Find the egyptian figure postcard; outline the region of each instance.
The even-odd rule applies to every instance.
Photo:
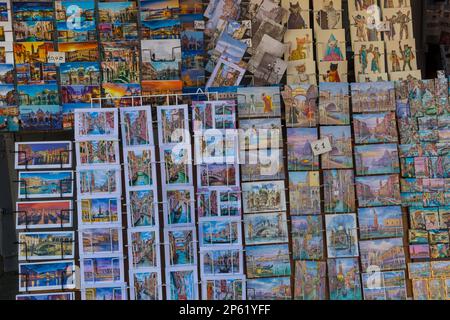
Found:
[[[74,259],[75,241],[75,237],[74,232],[67,232],[63,231],[61,232],[33,232],[19,233],[18,237],[19,249],[18,248],[19,254],[18,259],[21,261],[63,259]]]
[[[289,300],[292,298],[291,293],[291,277],[274,277],[270,278],[251,279],[247,280],[247,300],[267,300],[271,301],[276,300]]]
[[[239,187],[233,187],[231,188],[223,188],[215,190],[211,190],[210,188],[199,188],[197,194],[197,208],[199,217],[209,217],[226,216],[230,217],[235,216],[241,216],[241,193]]]
[[[353,170],[332,170],[323,170],[324,196],[324,209],[326,213],[346,213],[355,211],[355,200],[354,177]]]
[[[309,15],[310,8],[308,0],[281,0],[281,6],[289,11],[287,19],[287,29],[310,29],[310,13]]]
[[[319,68],[318,67],[319,73],[319,81],[324,82],[347,82],[347,78],[348,62],[346,61],[338,61],[336,62],[318,62]]]
[[[290,210],[291,215],[297,215],[320,214],[321,210],[320,191],[320,179],[319,172],[315,171],[306,171],[304,172],[289,172],[289,193],[291,205]]]
[[[345,29],[336,29],[334,30],[323,30],[318,33],[317,34],[316,44],[317,58],[318,61],[342,61],[346,60]]]
[[[86,226],[100,226],[112,224],[120,225],[122,212],[120,204],[120,199],[114,198],[106,198],[97,197],[90,199],[81,199],[78,203],[78,211],[79,225]]]
[[[172,225],[179,226],[194,223],[195,219],[194,211],[196,206],[194,205],[195,199],[194,189],[191,187],[171,187],[166,189],[163,193],[163,200],[165,204],[164,209],[164,221],[166,225]]]
[[[288,236],[286,212],[279,212],[277,213],[249,214],[244,215],[244,225],[245,241],[246,245],[254,245],[288,242]]]
[[[242,88],[238,88],[237,92],[238,104],[238,114],[239,118],[272,117],[276,117],[281,115],[281,96],[279,86],[273,86],[271,87],[260,87]]]
[[[15,170],[24,169],[40,169],[63,168],[71,168],[72,164],[72,143],[69,141],[54,141],[50,142],[17,142],[15,145]]]
[[[101,61],[103,80],[104,83],[120,83],[125,84],[140,83],[140,74],[141,72],[139,63],[140,57],[140,43],[136,41],[129,41],[123,42],[107,42],[101,43],[100,49],[101,51]]]
[[[206,300],[210,301],[215,300],[244,300],[246,297],[246,281],[244,276],[234,276],[216,276],[202,280],[202,297]]]
[[[398,153],[397,144],[379,144],[375,145],[363,145],[355,146],[355,152],[354,150],[355,158],[356,174],[359,175],[390,174],[400,173],[400,168],[398,158]]]
[[[124,285],[112,286],[105,284],[95,284],[95,287],[89,285],[84,287],[81,291],[83,300],[98,301],[114,301],[127,300],[127,293],[126,289]]]
[[[375,265],[381,268],[381,270],[404,269],[406,268],[405,259],[405,252],[403,242],[403,238],[390,238],[386,239],[359,241],[362,270],[365,271],[371,266]]]
[[[399,206],[382,206],[384,207],[362,208],[358,208],[359,233],[362,240],[371,239],[393,237],[399,237],[403,236],[403,219],[402,208]]]
[[[121,194],[121,172],[120,167],[114,166],[110,166],[110,168],[106,169],[98,167],[89,167],[81,169],[77,171],[78,179],[77,178],[78,196],[83,197],[94,195],[101,195],[110,196],[114,194]]]
[[[123,281],[124,277],[123,266],[123,258],[116,256],[109,257],[103,257],[81,258],[80,262],[81,276],[81,280],[83,284],[87,285],[101,283],[108,283],[119,282]]]
[[[363,207],[368,207],[388,205],[397,205],[401,204],[399,181],[398,175],[383,175],[381,176],[355,177],[359,206]]]
[[[291,220],[293,255],[293,260],[319,260],[324,257],[323,240],[322,216],[292,216]]]
[[[19,183],[18,184],[18,198],[21,199],[43,198],[60,197],[73,197],[73,171],[39,171],[31,172],[19,171],[18,176]]]
[[[354,257],[359,255],[358,248],[358,240],[357,231],[356,214],[334,214],[332,215],[326,215],[325,220],[326,224],[327,246],[328,257],[333,258]]]
[[[184,267],[168,270],[166,269],[166,280],[168,284],[166,288],[167,300],[198,300],[198,292],[197,267]]]
[[[310,143],[316,141],[318,138],[317,128],[288,128],[287,131],[288,164],[288,171],[308,171],[317,170],[319,167],[319,158],[313,155],[312,149]]]
[[[127,198],[129,217],[128,223],[130,227],[147,227],[156,225],[158,217],[157,212],[156,212],[158,208],[154,190],[138,190],[127,192]]]
[[[388,65],[388,72],[391,73],[411,71],[417,70],[417,58],[415,40],[411,38],[410,40],[396,41],[386,41],[386,49]],[[402,77],[405,81],[408,77],[408,73],[403,73],[404,77]],[[391,76],[391,81],[400,80],[400,79],[397,75],[396,79],[392,79],[393,74]]]
[[[246,246],[246,255],[247,277],[250,278],[263,278],[281,276],[289,276],[291,273],[291,269],[289,257],[289,249],[287,244],[275,244],[277,245],[254,246]]]
[[[36,294],[32,294],[16,295],[16,300],[21,301],[60,301],[71,300],[75,300],[75,297],[73,292],[68,292],[64,293],[52,293]]]
[[[255,151],[259,149],[277,149],[283,147],[283,141],[281,119],[279,118],[263,118],[261,119],[247,119],[239,121],[239,144],[240,150],[253,150]]]
[[[362,114],[353,114],[353,125],[355,137],[355,143],[358,144],[385,143],[398,143],[398,137],[395,112],[383,112],[385,113]]]
[[[109,140],[117,139],[118,135],[118,114],[117,109],[96,109],[92,110],[74,110],[75,122],[75,141],[99,140],[102,139]]]
[[[189,120],[188,105],[180,105],[176,106],[158,106],[158,122],[162,126],[160,126],[158,131],[159,137],[159,141],[160,145],[175,143],[188,143],[189,139],[187,135],[189,128]]]
[[[149,300],[153,301],[162,299],[162,295],[161,276],[159,272],[155,271],[148,271],[134,270],[130,272],[130,278],[132,282],[130,286],[130,300]]]
[[[384,42],[380,41],[375,42],[358,42],[354,44],[355,60],[355,74],[358,76],[366,75],[381,74],[386,72],[385,59],[385,47]]]
[[[182,227],[171,229],[165,230],[165,241],[169,242],[165,246],[166,262],[170,267],[177,266],[189,266],[197,264],[196,243],[196,235],[195,228],[191,227]]]
[[[296,85],[300,84],[307,85],[316,85],[317,81],[316,78],[316,74],[315,61],[311,59],[309,60],[300,60],[288,61],[287,68],[287,78],[286,83],[289,85]]]
[[[279,180],[284,179],[285,175],[284,164],[284,157],[282,149],[267,149],[263,150],[253,150],[240,153],[241,173],[241,181],[243,182],[269,180]]]
[[[329,0],[321,0],[313,3],[313,9],[314,29],[317,34],[323,30],[336,29],[342,29],[342,0],[333,1]]]
[[[243,203],[243,209],[244,213],[272,212],[277,211],[286,211],[285,190],[285,185],[284,181],[268,181],[270,182],[246,183],[242,183]]]
[[[143,146],[150,146],[154,145],[153,136],[152,118],[151,107],[133,107],[131,108],[121,108],[120,112],[122,123],[122,135],[124,138],[124,146],[128,147]]]
[[[346,125],[350,123],[350,99],[348,83],[341,83],[321,82],[319,85],[319,119],[321,125]]]
[[[310,60],[314,60],[314,56],[313,54],[314,50],[313,41],[312,31],[310,28],[305,30],[287,30],[284,36],[284,43],[287,44],[287,50],[285,54],[285,61]]]
[[[56,201],[44,201],[22,202],[16,202],[16,230],[31,229],[43,229],[61,227],[67,228],[72,226],[73,219],[72,206],[72,201],[68,200],[60,200]]]
[[[79,232],[80,255],[84,257],[91,256],[98,256],[118,253],[122,253],[122,231],[118,228],[86,228]]]
[[[319,94],[317,87],[318,86],[306,84],[293,84],[289,85],[286,85],[283,92],[281,93],[282,95],[286,110],[286,123],[288,127],[313,127],[317,125],[318,111],[317,98]]]
[[[414,39],[414,38],[411,7],[404,7],[402,8],[383,8],[383,14],[384,18],[383,21],[387,22],[389,27],[387,31],[384,32],[385,40],[390,41],[394,41]]]
[[[57,290],[74,289],[76,285],[75,278],[76,274],[74,261],[55,261],[49,262],[27,263],[19,263],[19,292],[25,292],[45,290]]]
[[[156,185],[156,174],[155,151],[154,147],[135,147],[132,149],[128,149],[125,153],[125,177],[126,185],[129,190],[146,190]]]
[[[130,268],[136,269],[158,267],[160,266],[160,247],[159,234],[158,230],[152,230],[146,229],[144,230],[133,230],[129,231],[129,237],[130,245],[128,246],[130,261]]]
[[[209,276],[237,275],[243,274],[243,263],[242,248],[229,248],[231,249],[215,250],[201,250],[200,255],[200,269],[202,277]]]
[[[329,153],[322,154],[322,169],[344,169],[353,167],[352,148],[352,143],[351,130],[350,126],[323,126],[320,128],[321,138],[328,138],[333,148]]]
[[[84,141],[76,143],[77,165],[118,165],[120,160],[119,157],[119,143],[116,141],[100,140],[95,141]]]
[[[328,259],[328,277],[330,296],[330,300],[362,300],[361,281],[360,279],[359,262],[358,258],[340,258],[336,259]]]
[[[294,300],[325,300],[326,294],[326,263],[321,261],[295,261]]]
[[[240,245],[242,241],[240,222],[234,220],[230,220],[230,218],[225,217],[221,218],[208,218],[202,219],[199,223],[199,243],[201,247],[206,247],[226,245]]]
[[[396,110],[395,89],[393,82],[371,82],[367,83],[351,83],[352,105],[353,112],[363,113],[364,112],[375,112],[394,111]]]
[[[163,40],[142,40],[141,43],[142,69],[142,80],[180,80],[181,49],[181,44],[179,39],[165,39]]]

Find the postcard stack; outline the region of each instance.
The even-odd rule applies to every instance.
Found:
[[[140,0],[139,5],[141,41],[141,79],[142,91],[144,95],[149,95],[164,94],[170,92],[178,92],[182,90],[181,72],[182,58],[181,42],[180,38],[181,24],[179,15],[180,11],[180,4],[178,0],[156,1],[148,1]],[[197,62],[192,61],[193,65]]]
[[[75,270],[75,233],[73,229],[73,181],[72,160],[72,143],[68,141],[56,141],[52,142],[18,142],[15,146],[15,167],[18,171],[18,201],[16,205],[16,230],[18,231],[19,289],[20,294],[16,296],[16,300],[73,300],[76,285]],[[52,171],[35,171],[45,169]]]
[[[197,175],[197,208],[199,225],[200,269],[202,288],[202,300],[244,300],[246,296],[242,239],[242,223],[241,194],[239,174],[238,143],[238,135],[236,131],[236,104],[234,100],[228,101],[193,102],[193,124],[195,144],[195,160]]]
[[[174,106],[159,106],[157,110],[158,114],[158,128],[159,152],[161,164],[161,173],[163,201],[165,261],[166,296],[167,300],[195,300],[199,299],[198,280],[198,264],[197,260],[198,252],[196,233],[195,197],[192,156],[191,138],[189,128],[189,116],[188,105],[176,105]]]
[[[406,300],[404,233],[404,215],[402,210],[399,186],[399,177],[400,169],[398,151],[398,136],[395,111],[395,87],[393,82],[351,83],[353,115],[353,125],[355,141],[354,154],[356,174],[356,184],[358,200],[358,215],[360,242],[359,242],[362,270],[363,291],[365,300]]]
[[[126,202],[128,225],[128,249],[130,289],[130,299],[137,300],[162,300],[161,259],[160,227],[159,218],[155,147],[153,133],[153,126],[152,111],[150,105],[140,107],[128,107],[120,109],[124,166]]]
[[[15,132],[19,130],[19,114],[18,101],[14,95],[15,89],[15,78],[14,74],[15,70],[14,63],[14,58],[12,53],[13,37],[10,0],[0,2],[0,93],[1,97],[0,108],[0,132]]]
[[[412,262],[408,264],[409,273],[409,277],[412,281],[412,287],[413,295],[415,300],[448,300],[450,296],[450,261],[427,261],[423,262]]]
[[[77,196],[78,228],[82,300],[127,300],[126,284],[124,276],[124,265],[122,227],[122,185],[119,146],[119,115],[117,109],[75,109],[74,114],[74,121],[77,162]]]
[[[401,171],[401,188],[403,205],[408,207],[410,224],[409,237],[409,250],[412,261],[424,261],[448,259],[450,255],[449,242],[449,199],[448,187],[449,183],[449,168],[448,143],[449,123],[448,80],[444,77],[430,80],[414,80],[399,82],[397,106],[401,143],[400,151]],[[448,292],[447,274],[442,275],[439,279],[435,279],[432,262],[432,272],[418,278],[413,278],[414,299],[447,299],[441,292]]]
[[[320,1],[313,1],[314,35],[316,42],[316,58],[318,62],[319,77],[319,81],[324,82],[347,82],[348,76],[348,64],[346,54],[346,44],[345,31],[343,28],[342,17],[343,13],[342,6],[342,0],[324,0]]]
[[[281,115],[281,94],[278,86],[268,87],[238,88],[239,141],[240,157],[242,180],[242,197],[243,203],[247,283],[247,300],[274,300],[291,299],[291,262],[288,236],[286,190],[284,168],[284,157]]]

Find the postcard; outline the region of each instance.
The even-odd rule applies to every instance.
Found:
[[[197,268],[195,267],[184,267],[182,268],[166,269],[166,278],[167,283],[166,292],[168,300],[198,300],[198,291]]]
[[[288,300],[292,299],[291,292],[291,277],[273,277],[271,278],[249,279],[247,281],[247,300]]]
[[[412,282],[412,288],[413,292],[414,300],[428,300],[428,280],[426,279],[413,279]]]
[[[14,64],[9,64],[3,63],[5,64],[0,64],[0,84],[14,84],[14,73],[15,71]]]
[[[450,256],[449,252],[449,244],[434,244],[436,245],[431,245],[429,246],[430,250],[430,258],[435,259],[442,259],[447,258]]]
[[[208,130],[209,129],[232,129],[236,128],[236,109],[235,102],[231,100],[226,101],[193,101],[192,105],[193,109],[193,132]]]
[[[200,247],[206,247],[228,245],[239,245],[242,243],[241,228],[241,223],[235,219],[231,220],[227,217],[220,217],[218,218],[208,218],[202,219],[199,223],[199,241]]]
[[[352,0],[348,0],[348,10],[351,14],[352,13],[355,11],[361,11],[369,9],[371,6],[376,5],[377,1],[375,0]]]
[[[240,157],[241,169],[241,182],[269,180],[279,180],[284,179],[285,175],[284,164],[284,157],[282,149],[265,149],[260,150],[241,151]]]
[[[123,281],[124,277],[123,270],[123,259],[119,256],[111,256],[105,257],[80,258],[81,280],[84,285],[119,282]]]
[[[61,197],[73,197],[73,171],[39,171],[31,172],[19,171],[18,176],[19,183],[18,184],[18,198],[21,199]]]
[[[91,256],[96,256],[109,255],[122,252],[122,245],[123,245],[121,229],[117,228],[84,228],[79,231],[79,235],[80,255],[84,257]]]
[[[287,85],[297,85],[301,84],[306,85],[316,85],[317,81],[316,80],[316,74],[315,61],[311,59],[312,60],[300,60],[288,61],[287,68],[287,79],[286,81]]]
[[[383,112],[385,113],[362,114],[353,114],[353,124],[356,144],[383,143],[398,143],[398,137],[395,112]]]
[[[61,86],[62,98],[62,103],[64,112],[69,112],[76,108],[85,108],[97,106],[98,104],[93,101],[99,101],[94,99],[100,99],[100,86],[74,85],[69,86]]]
[[[371,239],[403,236],[403,221],[402,208],[398,206],[382,206],[384,207],[362,208],[358,208],[359,233],[362,240]]]
[[[291,274],[291,269],[289,257],[289,249],[287,244],[274,244],[276,245],[254,246],[246,246],[246,257],[247,277],[251,279],[254,278],[261,278],[279,276],[287,276]]]
[[[146,40],[157,39],[175,39],[180,37],[181,22],[177,19],[171,19],[169,20],[161,20],[145,21],[141,21],[141,38]],[[110,37],[111,40],[116,40],[112,37]],[[136,33],[135,38],[138,38]]]
[[[197,264],[197,245],[195,228],[191,227],[179,227],[171,229],[166,229],[165,232],[164,238],[167,243],[164,247],[165,247],[166,262],[168,266],[191,266]]]
[[[320,181],[319,172],[315,171],[303,172],[289,172],[289,191],[291,206],[290,210],[291,215],[297,215],[320,214],[321,210],[320,191]]]
[[[193,224],[195,221],[195,204],[194,206],[195,199],[195,195],[193,187],[169,187],[163,192],[164,212],[164,221],[165,225],[170,225],[179,226]]]
[[[355,158],[356,174],[359,175],[390,174],[400,173],[400,168],[398,158],[398,153],[397,144],[379,144],[375,145],[365,145],[355,146],[355,152],[354,150]]]
[[[176,147],[164,147],[160,148],[161,156],[163,162],[161,170],[162,172],[162,180],[165,185],[187,185],[192,184],[193,175],[192,170],[192,166],[191,145],[180,145]]]
[[[257,50],[252,56],[248,62],[247,68],[250,73],[255,73],[258,68],[261,64],[264,55],[267,53],[277,58],[282,58],[286,51],[289,45],[275,39],[266,34],[262,38],[258,46]],[[241,60],[240,60],[235,63],[237,63]]]
[[[180,68],[179,70],[181,59],[181,43],[179,39],[166,39],[162,40],[141,40],[142,72],[142,80],[180,80]]]
[[[312,149],[310,143],[317,140],[318,138],[317,128],[288,128],[287,131],[288,164],[288,171],[308,171],[317,170],[319,167],[319,157],[313,155]]]
[[[74,110],[75,122],[75,140],[78,141],[101,140],[101,139],[108,140],[118,139],[118,114],[117,109],[94,109],[92,110]]]
[[[178,0],[168,0],[162,1],[149,0],[145,1],[140,1],[140,17],[141,21],[148,21],[155,20],[170,19],[177,18],[180,5]]]
[[[17,42],[38,42],[53,41],[53,32],[54,30],[52,21],[14,21],[14,34]]]
[[[413,263],[408,263],[408,278],[411,279],[424,279],[431,278],[431,266],[430,262],[417,262]]]
[[[372,274],[368,273],[362,273],[364,300],[406,300],[407,296],[405,279],[405,275],[404,271],[386,271],[378,274],[379,278],[374,278]]]
[[[138,10],[136,2],[103,2],[98,4],[100,39],[101,41],[130,40],[136,40],[138,36],[137,22],[138,18]]]
[[[361,282],[359,268],[359,262],[358,258],[340,258],[336,259],[328,259],[328,277],[330,297],[331,300],[362,300]]]
[[[75,241],[75,237],[74,232],[63,232],[28,232],[24,233],[22,232],[18,234],[19,254],[18,259],[21,261],[64,259],[74,259]]]
[[[347,78],[348,62],[346,61],[340,61],[336,62],[319,62],[319,80],[323,82],[347,82]]]
[[[161,274],[156,271],[146,271],[134,270],[130,272],[130,278],[132,282],[130,286],[130,300],[162,300]]]
[[[428,282],[429,300],[445,300],[447,299],[446,288],[446,279],[429,279]]]
[[[278,57],[266,52],[262,57],[259,65],[253,73],[254,77],[254,85],[258,86],[265,85],[272,85],[280,83],[287,69],[287,62]]]
[[[254,183],[250,182],[246,183],[242,183],[243,201],[243,209],[244,213],[272,212],[277,211],[286,211],[285,190],[285,185],[284,181],[270,181],[268,182],[262,182]]]
[[[155,151],[154,147],[147,147],[135,147],[124,151],[125,175],[126,186],[128,190],[146,190],[156,186],[156,168]]]
[[[64,42],[58,44],[58,51],[66,53],[66,63],[73,62],[98,62],[99,58],[99,51],[97,42]],[[48,51],[53,51],[51,47]]]
[[[389,41],[394,41],[414,39],[411,8],[406,7],[394,8],[390,8],[384,7],[383,12],[384,17],[385,15],[384,21],[388,22],[390,27],[388,31],[385,32],[385,39]]]
[[[220,57],[206,85],[207,88],[211,87],[230,86],[238,86],[240,83],[245,73],[245,69],[238,65],[228,61]],[[282,72],[281,74],[281,75],[285,72]]]
[[[355,212],[355,200],[354,177],[353,170],[323,170],[324,192],[324,209],[326,213],[340,213]]]
[[[120,300],[127,300],[127,292],[125,286],[117,285],[119,286],[111,286],[107,284],[95,284],[95,288],[89,285],[84,287],[81,291],[83,300],[111,301]]]
[[[39,41],[35,42],[15,42],[12,51],[10,48],[4,47],[5,53],[3,54],[7,57],[4,63],[12,63],[9,58],[8,52],[14,52],[14,60],[16,64],[31,64],[38,63],[43,64],[47,62],[47,55],[49,51],[54,51],[54,44],[51,42],[46,42]]]
[[[57,105],[61,102],[59,100],[58,89],[58,85],[49,84],[47,85],[20,85],[16,88],[20,97],[19,100],[19,105],[24,106],[29,106],[52,105]]]
[[[390,73],[403,72],[417,70],[417,61],[415,39],[409,39],[411,40],[395,41],[386,41],[386,49],[388,65],[388,72]],[[407,78],[407,74],[405,73],[403,79],[406,80]],[[401,79],[392,79],[391,77],[391,81],[399,80]]]
[[[15,132],[19,131],[20,127],[19,113],[19,109],[16,105],[12,107],[0,107],[0,132]]]
[[[214,69],[218,62],[221,58],[235,64],[239,64],[243,57],[247,49],[247,45],[243,41],[235,39],[230,35],[224,31],[217,40],[215,47],[207,52],[209,57],[210,57],[208,61],[205,66],[205,70],[212,73]],[[254,66],[255,68],[258,66]]]
[[[25,106],[19,106],[19,115],[20,124],[22,129],[31,131],[35,130],[39,131],[48,130],[57,130],[62,129],[62,111],[60,105],[49,105],[29,106],[23,105]]]
[[[320,1],[313,3],[314,30],[317,34],[323,30],[334,29],[342,29],[342,0],[334,1],[327,1]]]
[[[379,266],[382,270],[402,269],[406,268],[405,261],[405,252],[402,238],[387,238],[389,239],[368,240],[359,242],[360,251],[362,268],[365,272],[370,266],[374,265]]]
[[[180,105],[176,106],[158,106],[158,121],[161,125],[158,131],[159,135],[159,141],[160,145],[175,143],[188,143],[189,118],[188,107],[187,105]]]
[[[118,141],[99,140],[97,141],[84,141],[76,143],[77,164],[81,166],[84,165],[118,165],[120,160],[119,155],[119,145]]]
[[[118,41],[116,42],[104,42],[100,45],[102,73],[104,83],[131,84],[140,82],[140,78],[141,70],[139,65],[140,55],[140,44],[136,41]]]
[[[124,147],[150,146],[154,145],[153,134],[153,128],[151,106],[145,106],[143,107],[137,107],[121,108],[120,113],[122,124],[122,135],[124,138]]]
[[[399,205],[401,202],[399,186],[399,180],[398,175],[385,175],[381,176],[359,177],[355,177],[356,183],[356,187],[359,205],[362,207],[367,207],[389,205]]]
[[[316,86],[307,84],[293,84],[289,85],[286,85],[283,92],[281,92],[286,110],[286,122],[288,127],[312,127],[316,125],[318,116],[317,98],[319,94]]]
[[[285,54],[285,61],[310,60],[314,60],[313,50],[314,51],[312,31],[311,29],[307,29],[303,30],[287,30],[284,35],[284,42],[287,46]]]
[[[319,86],[319,117],[321,125],[346,125],[350,123],[350,99],[348,83],[341,83],[321,82]]]
[[[136,269],[147,268],[159,267],[161,263],[160,260],[160,248],[159,231],[155,229],[150,231],[147,227],[145,230],[137,229],[129,230],[128,237],[130,244],[128,247],[128,254],[130,258],[129,265],[130,263],[130,268]]]
[[[206,250],[202,249],[200,253],[200,269],[202,277],[214,276],[233,275],[238,275],[243,274],[243,257],[241,248],[237,247],[237,248],[224,249],[216,250]]]
[[[71,168],[72,164],[72,143],[69,141],[54,141],[50,142],[17,142],[15,145],[15,170],[24,169],[40,169],[63,168]]]
[[[16,230],[31,229],[45,229],[50,228],[71,227],[73,222],[72,201],[68,200],[62,200],[58,201],[44,201],[22,202],[16,202]]]
[[[445,278],[449,276],[450,274],[450,263],[447,261],[432,261],[431,264],[432,277],[439,278]]]
[[[120,225],[121,221],[122,211],[121,212],[120,198],[108,198],[97,197],[90,199],[80,199],[77,204],[78,204],[78,210],[79,226],[100,226],[113,224],[116,225]]]
[[[216,276],[208,278],[202,280],[202,295],[203,299],[208,301],[215,300],[244,300],[246,297],[246,281],[244,276],[236,276]]]
[[[309,12],[310,10],[309,1],[305,0],[290,1],[288,0],[281,0],[281,6],[290,11],[287,18],[287,29],[310,29],[310,21]]]
[[[238,96],[238,114],[239,118],[272,117],[276,117],[281,115],[281,103],[280,90],[278,86],[274,86],[270,87],[262,87],[242,88],[238,88],[237,98]]]
[[[111,168],[89,167],[84,168],[77,170],[77,185],[78,197],[84,197],[94,195],[110,196],[114,194],[121,194],[121,172],[120,167],[116,166],[108,166]]]
[[[250,214],[244,215],[244,227],[245,241],[246,245],[255,245],[288,242],[288,233],[286,212],[280,212],[276,213]]]
[[[380,42],[382,40],[381,31],[382,27],[384,26],[379,8],[375,6],[373,6],[366,10],[361,10],[350,12],[349,16],[350,22],[350,33],[353,44],[351,45],[354,50],[357,44],[365,42],[370,43]]]
[[[328,153],[322,154],[322,169],[340,169],[353,168],[352,147],[352,143],[351,130],[350,126],[322,126],[320,129],[321,134],[321,138],[328,138],[330,142],[333,147],[332,151]]]
[[[357,79],[357,81],[361,83],[370,82],[379,82],[388,81],[388,73],[380,73],[378,74],[360,74]]]
[[[76,274],[74,261],[54,261],[50,262],[26,263],[19,263],[19,292],[27,292],[43,290],[57,290],[74,289],[76,282],[75,278]]]
[[[278,23],[269,17],[265,19],[261,20],[258,28],[252,26],[252,30],[256,30],[252,36],[252,46],[247,50],[251,55],[255,54],[260,43],[265,33],[276,40],[281,41],[286,31],[284,25]]]
[[[294,300],[325,300],[326,292],[326,263],[321,261],[295,261]]]
[[[25,301],[56,301],[71,300],[75,300],[74,292],[65,292],[63,293],[52,293],[36,294],[32,294],[16,295],[16,300]]]
[[[389,75],[390,81],[402,81],[407,80],[422,79],[422,75],[421,70],[412,70],[414,71],[395,72],[391,72]]]
[[[283,145],[283,140],[281,120],[280,118],[263,118],[261,119],[244,119],[239,121],[239,142],[240,150],[254,150],[271,149],[274,155],[277,151],[273,149],[280,149]],[[265,154],[253,154],[256,156],[262,156]],[[271,158],[269,159],[271,160],[277,157]],[[267,159],[259,159],[262,161]]]
[[[116,108],[125,107],[138,106],[142,104],[142,98],[136,99],[135,96],[141,96],[141,88],[140,84],[132,83],[102,83],[102,96],[108,98],[101,100],[102,108]]]
[[[371,112],[376,111],[380,112],[385,111],[395,111],[396,106],[394,82],[371,82],[369,83],[351,83],[352,97],[352,102],[353,112]]]
[[[346,59],[345,29],[335,29],[333,30],[323,30],[317,33],[316,45],[317,59],[319,61],[345,61]]]
[[[357,242],[358,242],[356,218],[356,214],[335,214],[333,215],[326,215],[325,220],[326,224],[327,246],[328,257],[333,258],[354,257],[359,255]]]
[[[241,216],[241,193],[239,187],[232,187],[230,188],[223,188],[216,190],[212,190],[209,188],[199,188],[197,194],[197,204],[198,216],[203,218],[209,217],[226,216],[230,217],[235,216]]]
[[[291,220],[293,255],[293,260],[318,260],[323,259],[324,255],[323,242],[323,237],[322,216],[292,216]]]

